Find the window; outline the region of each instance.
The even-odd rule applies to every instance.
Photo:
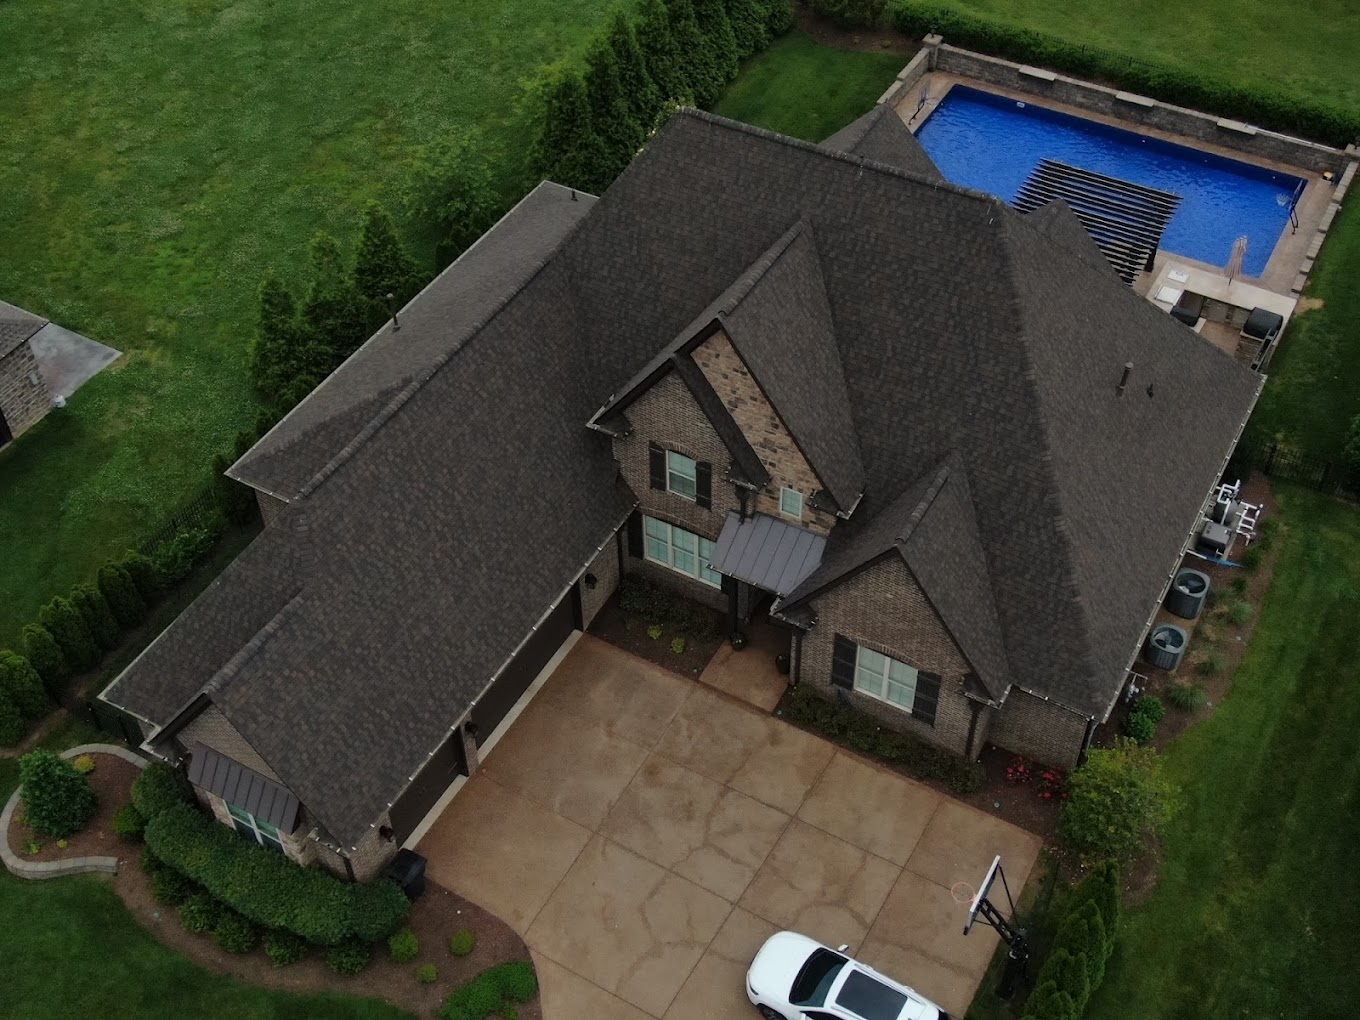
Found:
[[[911,711],[914,705],[918,670],[866,647],[860,646],[857,651],[855,682],[856,689]]]
[[[721,587],[722,575],[709,565],[714,549],[714,543],[702,537],[654,518],[644,516],[645,554],[647,559],[661,564],[715,587]]]
[[[780,511],[785,516],[796,519],[801,519],[803,515],[803,497],[801,493],[791,488],[782,487],[780,491]]]
[[[283,845],[277,828],[269,823],[232,804],[227,804],[236,831],[244,837],[261,845],[282,853]]]
[[[697,464],[694,459],[673,451],[666,451],[667,485],[668,490],[692,500],[696,499],[697,487]]]

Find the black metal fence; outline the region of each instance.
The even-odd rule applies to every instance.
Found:
[[[213,517],[221,512],[215,487],[209,485],[167,519],[138,549],[145,556],[154,556],[164,544],[170,541],[182,531],[192,528],[207,528]]]
[[[1255,469],[1270,477],[1300,484],[1329,495],[1351,500],[1360,500],[1360,474],[1348,465],[1310,456],[1292,448],[1274,442],[1244,439],[1237,448],[1229,464],[1227,475],[1233,478],[1244,478]]]

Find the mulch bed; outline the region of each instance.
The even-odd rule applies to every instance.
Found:
[[[324,965],[324,950],[312,948],[302,960],[285,967],[275,967],[260,948],[242,956],[222,951],[209,935],[192,935],[181,926],[175,909],[160,904],[152,897],[147,877],[134,863],[119,870],[113,885],[138,921],[169,947],[179,951],[206,970],[265,987],[302,993],[333,992],[381,999],[421,1017],[430,1017],[453,990],[490,966],[513,960],[530,960],[530,954],[522,939],[499,918],[444,888],[428,881],[424,894],[413,905],[407,924],[420,941],[421,951],[414,960],[401,964],[392,963],[385,944],[375,946],[372,962],[356,976],[337,975]],[[470,929],[476,937],[476,948],[466,957],[455,957],[448,949],[448,939],[460,929]],[[540,1000],[516,1005],[522,1020],[543,1020]],[[438,968],[438,980],[425,986],[415,979],[418,968],[429,962]]]
[[[693,678],[699,675],[722,644],[723,614],[705,607],[698,607],[713,618],[711,629],[705,634],[682,633],[665,626],[660,637],[652,638],[648,632],[650,621],[621,610],[616,594],[597,614],[587,630],[595,636],[670,671]],[[674,652],[671,642],[678,637],[685,641],[684,652]]]
[[[795,9],[796,26],[819,43],[842,50],[891,53],[902,55],[908,59],[920,49],[920,41],[908,37],[888,27],[872,29],[862,27],[852,28],[840,28],[830,21],[817,15],[800,3]]]
[[[135,766],[113,755],[93,754],[97,766],[88,778],[99,799],[97,810],[84,829],[68,838],[67,848],[59,848],[56,839],[33,831],[28,825],[21,825],[12,819],[8,833],[10,848],[23,860],[41,862],[86,856],[112,856],[120,859],[135,858],[137,848],[114,835],[112,827],[113,816],[119,808],[130,802],[129,789],[139,770]],[[25,846],[31,839],[40,844],[41,850],[36,854],[25,853]],[[23,817],[22,805],[15,813],[15,820]]]

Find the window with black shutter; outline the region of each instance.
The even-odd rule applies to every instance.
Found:
[[[643,521],[641,513],[635,512],[629,517],[627,524],[627,547],[629,557],[643,558]]]
[[[697,505],[703,509],[710,509],[712,504],[711,489],[712,466],[710,462],[700,462],[696,463],[696,491],[695,500]]]
[[[846,689],[853,689],[854,685],[857,645],[852,641],[838,634],[834,637],[831,676],[831,682],[834,686]]]
[[[941,678],[935,674],[919,671],[917,677],[915,696],[911,715],[932,727],[935,722],[941,683]]]
[[[665,490],[667,486],[666,473],[666,454],[664,448],[652,441],[649,445],[649,465],[650,487],[654,489]]]

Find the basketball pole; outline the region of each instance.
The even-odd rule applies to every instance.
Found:
[[[1013,925],[991,901],[986,894],[979,899],[974,914],[995,930],[1008,947],[1008,955],[996,993],[1001,999],[1009,999],[1025,976],[1030,953],[1026,929]],[[1001,879],[1012,917],[1017,914],[1004,872],[998,861],[997,876]],[[967,936],[972,923],[963,930]]]

